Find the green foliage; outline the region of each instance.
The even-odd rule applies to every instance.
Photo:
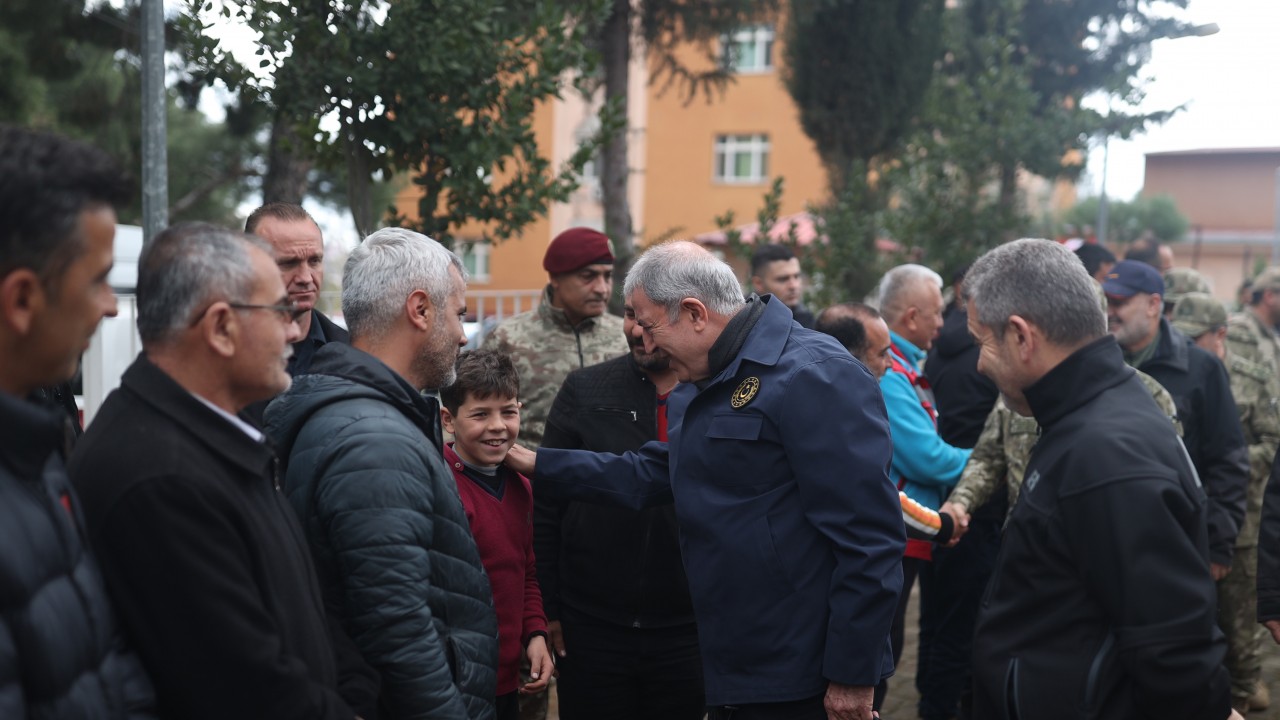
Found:
[[[834,196],[839,196],[846,184],[853,181],[854,166],[872,166],[872,160],[892,154],[917,113],[931,78],[941,45],[943,0],[803,0],[792,3],[785,50],[785,83],[796,104],[803,129],[814,142],[826,168]]]
[[[90,8],[78,0],[50,4],[31,0],[8,0],[0,6],[0,72],[7,78],[0,86],[0,121],[47,129],[89,141],[108,152],[136,175],[141,166],[140,85],[138,50],[138,2],[131,2],[119,8],[103,3]],[[201,113],[169,97],[167,146],[170,166],[169,189],[171,221],[198,219],[231,224],[238,222],[234,211],[247,190],[243,178],[253,173],[252,160],[255,150],[251,126],[234,133],[227,125],[208,121]],[[137,223],[141,216],[140,198],[136,197],[130,207],[120,209],[121,222]]]
[[[584,41],[601,3],[590,3],[583,21],[567,22],[566,5],[550,0],[419,0],[375,1],[294,0],[289,5],[238,0],[190,0],[189,16],[207,18],[186,28],[198,48],[193,58],[207,82],[218,78],[245,97],[270,103],[293,127],[299,152],[316,156],[324,167],[347,169],[350,188],[365,198],[363,183],[405,172],[421,193],[416,221],[400,215],[389,220],[446,241],[465,223],[483,222],[487,240],[508,239],[546,211],[550,202],[566,200],[597,144],[588,141],[557,169],[539,153],[532,116],[537,104],[555,99],[564,89],[561,79],[582,68],[589,72],[595,60]],[[216,22],[209,16],[220,8],[225,20],[243,23],[261,36],[256,69],[244,66],[205,34]],[[338,130],[321,129],[320,117],[335,117]]]
[[[876,197],[877,191],[867,180],[866,166],[855,160],[843,192],[814,213],[818,216],[818,236],[826,240],[812,243],[801,257],[802,268],[812,283],[806,296],[815,307],[824,307],[840,302],[864,299],[875,287],[883,273],[895,264],[894,258],[882,256],[876,249],[875,239],[881,235],[884,211]]]
[[[1184,239],[1190,226],[1186,217],[1181,214],[1172,198],[1167,195],[1145,196],[1139,195],[1131,201],[1119,201],[1108,198],[1108,242],[1126,245],[1149,233],[1163,242],[1175,242]],[[1079,228],[1093,225],[1098,217],[1099,198],[1095,197],[1083,200],[1070,209],[1064,218],[1064,222]]]
[[[632,5],[647,55],[651,60],[651,81],[662,89],[675,88],[688,102],[701,95],[709,102],[733,79],[732,71],[724,62],[716,42],[721,36],[757,22],[772,21],[779,7],[779,0],[701,0],[695,3],[684,0],[641,0]],[[703,63],[696,68],[683,61],[677,52],[695,46]]]

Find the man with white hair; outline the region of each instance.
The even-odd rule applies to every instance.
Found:
[[[351,253],[345,265],[342,304],[352,344],[328,343],[318,350],[309,372],[266,409],[267,428],[284,457],[285,490],[302,520],[314,556],[326,602],[381,677],[380,718],[436,718],[490,720],[496,715],[497,622],[490,587],[450,470],[443,461],[438,400],[423,392],[452,384],[458,350],[464,345],[465,275],[459,258],[425,235],[398,228],[375,231]]]
[[[944,301],[941,293],[942,279],[936,272],[917,264],[905,264],[889,270],[879,284],[879,308],[890,330],[890,367],[880,384],[890,424],[894,450],[889,476],[909,498],[932,510],[937,510],[962,473],[971,451],[949,445],[938,434],[936,405],[930,385],[921,368],[926,355],[943,324]],[[895,660],[900,659],[903,648],[907,599],[916,577],[921,577],[921,660],[919,674],[927,677],[930,628],[935,617],[946,609],[933,601],[947,602],[945,598],[934,598],[930,583],[932,543],[912,538],[908,540],[903,561],[904,588],[895,617],[892,633]],[[933,686],[922,676],[921,688],[928,689]],[[882,686],[876,700],[882,703],[885,690]]]
[[[966,279],[969,328],[980,346],[979,370],[992,379],[1013,411],[1034,417],[1043,430],[1027,465],[1024,487],[1007,523],[1002,551],[979,616],[974,645],[974,717],[999,719],[1138,718],[1215,720],[1241,717],[1231,709],[1229,678],[1222,665],[1225,643],[1215,619],[1215,590],[1210,571],[1206,497],[1174,429],[1129,367],[1096,299],[1093,282],[1071,252],[1051,241],[1021,240],[994,249],[975,262]]]
[[[832,338],[796,326],[790,311],[775,297],[743,299],[733,269],[693,243],[673,242],[650,249],[638,260],[626,280],[625,295],[646,352],[665,351],[680,382],[668,399],[669,443],[652,442],[623,455],[543,448],[535,454],[517,445],[506,463],[533,477],[536,487],[565,497],[640,508],[674,500],[703,659],[706,694],[712,720],[871,720],[872,688],[893,670],[887,636],[898,595],[904,532],[897,496],[885,473],[891,449],[884,409],[872,375]]]

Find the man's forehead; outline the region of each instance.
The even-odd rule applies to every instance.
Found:
[[[800,271],[799,260],[794,258],[783,260],[774,260],[767,264],[764,269],[766,275],[783,275],[798,274]]]

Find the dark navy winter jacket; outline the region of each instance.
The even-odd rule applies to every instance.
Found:
[[[544,448],[538,451],[535,484],[574,497],[639,507],[674,499],[703,658],[707,702],[714,705],[780,702],[821,696],[830,681],[859,686],[874,685],[893,671],[887,636],[901,587],[900,563],[905,541],[899,505],[886,471],[892,452],[884,404],[874,378],[833,339],[794,324],[788,309],[767,296],[765,309],[737,356],[700,390],[689,384],[678,385],[669,399],[669,444],[653,442],[623,456]]]

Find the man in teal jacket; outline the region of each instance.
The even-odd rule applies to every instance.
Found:
[[[542,448],[535,459],[529,451],[516,448],[507,459],[518,471],[531,473],[538,490],[636,508],[674,499],[683,554],[697,621],[711,719],[870,720],[873,687],[893,671],[887,635],[898,596],[904,528],[895,491],[886,474],[891,448],[883,403],[871,374],[832,338],[801,328],[773,296],[744,300],[731,269],[695,244],[671,243],[646,251],[630,273],[625,291],[647,351],[664,350],[681,381],[669,399],[669,443],[651,442],[624,456]]]

